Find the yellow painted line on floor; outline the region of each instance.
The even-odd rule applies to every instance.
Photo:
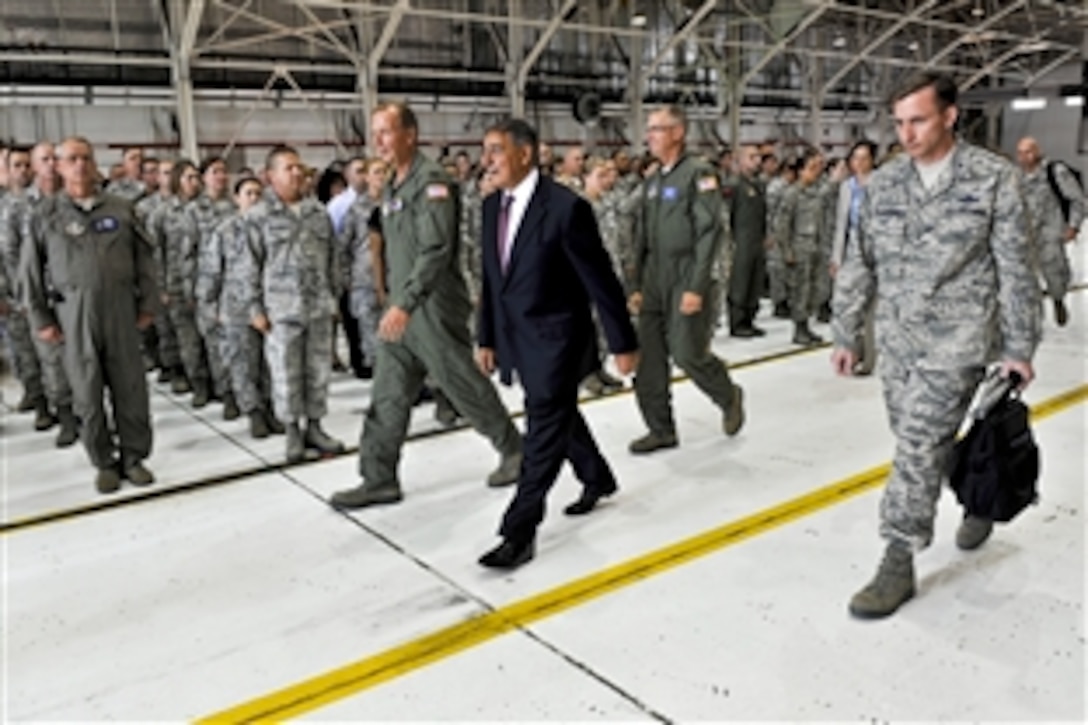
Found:
[[[767,509],[684,540],[440,630],[343,667],[201,719],[198,723],[219,724],[282,720],[297,717],[356,694],[550,616],[581,605],[602,596],[836,504],[881,485],[890,470],[890,464],[883,464]],[[1088,383],[1042,402],[1033,408],[1033,419],[1046,418],[1088,399]]]
[[[101,498],[67,508],[29,515],[11,520],[0,521],[0,537],[44,525],[69,521],[89,515],[138,505],[153,500],[184,495],[266,474],[279,472],[358,454],[358,446],[350,446],[342,453],[312,461],[308,460],[296,463],[278,462],[261,464],[231,471],[203,479],[166,485],[161,487],[132,492],[120,497]],[[745,369],[794,358],[830,347],[827,342],[816,346],[788,348],[730,364],[729,371]],[[467,422],[447,428],[439,428],[413,433],[406,438],[408,442],[449,435],[471,428]],[[633,387],[626,387],[621,390],[598,396],[583,397],[578,404],[592,403],[634,394]],[[681,375],[671,378],[674,384],[689,381],[688,376]],[[524,410],[510,414],[513,419],[524,417]]]

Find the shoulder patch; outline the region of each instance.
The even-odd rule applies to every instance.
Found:
[[[450,194],[449,188],[446,184],[440,183],[435,183],[427,185],[426,189],[426,197],[430,200],[445,200],[449,198]]]
[[[718,180],[716,175],[708,175],[700,178],[697,182],[697,189],[701,192],[707,192],[717,190],[719,186]]]

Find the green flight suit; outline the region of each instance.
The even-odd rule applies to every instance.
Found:
[[[753,327],[753,321],[758,310],[766,267],[765,243],[767,235],[767,213],[766,192],[762,182],[756,177],[749,178],[743,174],[730,179],[723,195],[731,211],[729,216],[734,244],[734,252],[729,279],[728,310],[731,330]]]
[[[460,412],[505,457],[521,451],[521,439],[491,382],[475,367],[468,321],[472,309],[459,261],[459,188],[438,164],[417,153],[408,173],[399,186],[394,178],[386,187],[381,211],[389,305],[401,308],[411,314],[404,336],[396,343],[382,342],[377,349],[371,400],[360,439],[359,472],[369,486],[398,484],[397,467],[410,420],[411,408],[428,373]]]
[[[723,233],[720,209],[722,198],[717,174],[712,166],[685,153],[671,169],[658,171],[646,184],[635,257],[637,288],[643,299],[637,324],[642,352],[635,382],[637,402],[651,433],[675,434],[670,391],[670,356],[723,411],[727,410],[735,390],[724,362],[710,351],[714,289],[713,270],[717,262]],[[684,291],[702,295],[702,312],[683,316],[678,308]]]

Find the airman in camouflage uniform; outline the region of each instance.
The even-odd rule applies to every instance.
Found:
[[[267,165],[270,184],[260,201],[247,212],[248,236],[245,265],[251,324],[265,334],[265,354],[271,372],[274,413],[287,429],[287,460],[294,462],[305,457],[307,447],[321,455],[342,452],[343,443],[329,436],[321,427],[321,419],[326,416],[332,354],[333,319],[337,311],[340,282],[337,248],[331,221],[324,207],[313,197],[302,197],[303,168],[295,150],[281,146],[270,153]],[[299,424],[302,418],[307,419],[304,435]]]
[[[197,297],[197,326],[203,340],[212,392],[223,401],[224,419],[229,420],[239,417],[238,405],[232,390],[231,375],[221,351],[224,344],[224,329],[215,314],[215,308],[206,304],[202,305]],[[205,253],[205,247],[209,246],[212,233],[224,220],[233,216],[237,208],[227,192],[218,198],[213,198],[205,192],[189,203],[187,211],[193,219],[197,234],[197,253],[198,261]],[[203,175],[206,179],[211,170],[206,169]],[[213,164],[224,164],[218,158]]]
[[[1031,241],[1031,261],[1037,275],[1043,279],[1047,296],[1053,301],[1056,321],[1061,327],[1068,323],[1068,310],[1064,301],[1071,278],[1071,269],[1065,248],[1066,228],[1060,204],[1050,184],[1037,142],[1031,138],[1023,138],[1018,144],[1018,158],[1021,169],[1021,181],[1031,220],[1033,233]]]
[[[25,196],[30,180],[30,155],[27,149],[10,149],[6,162],[9,186],[6,193],[0,199],[0,254],[12,287],[7,320],[7,332],[14,370],[23,388],[23,397],[17,408],[20,412],[35,411],[35,430],[47,430],[57,422],[50,412],[44,386],[41,367],[35,347],[33,332],[30,327],[22,299],[19,268],[20,270],[22,240],[21,223],[22,214],[20,210],[26,206]]]
[[[32,220],[22,275],[31,322],[41,340],[55,342],[64,341],[65,366],[82,426],[82,439],[92,463],[98,470],[95,485],[99,492],[110,493],[119,489],[122,475],[135,485],[148,485],[155,479],[143,464],[152,448],[149,402],[137,330],[151,324],[158,299],[151,246],[135,217],[131,202],[94,190],[94,160],[89,142],[73,137],[59,146],[58,168],[64,180],[64,189],[41,203]],[[112,422],[107,419],[103,398],[105,387],[110,391]]]
[[[379,347],[371,400],[359,442],[359,472],[364,481],[359,487],[336,493],[329,502],[336,508],[357,508],[400,501],[402,496],[397,470],[410,419],[411,407],[428,372],[460,413],[503,455],[499,468],[487,479],[490,486],[516,483],[521,465],[521,439],[491,382],[475,366],[467,322],[472,310],[460,264],[459,196],[457,186],[437,163],[424,157],[418,150],[418,126],[414,112],[403,104],[383,104],[372,115],[372,134],[380,156],[397,172],[386,187],[381,220],[385,251],[388,304],[378,328],[384,343]]]
[[[61,425],[56,441],[57,447],[68,447],[78,441],[78,425],[73,412],[73,396],[64,367],[64,342],[44,342],[34,335],[34,346],[41,368],[46,396]],[[56,175],[54,149],[52,143],[39,143],[31,151],[31,160],[35,175],[35,183],[28,187],[21,200],[17,203],[12,215],[18,230],[20,249],[29,243],[34,216],[38,214],[43,201],[54,194],[59,184],[59,179]]]
[[[194,408],[203,408],[210,400],[209,377],[203,341],[198,328],[195,290],[199,235],[195,219],[188,212],[188,204],[199,191],[199,173],[191,162],[179,160],[172,170],[172,186],[174,195],[151,216],[148,232],[160,253],[159,283],[163,291],[172,327],[177,336],[180,357],[193,393],[192,404]]]
[[[141,180],[143,161],[143,155],[142,150],[135,148],[127,148],[122,151],[122,165],[125,171],[125,176],[109,183],[106,192],[135,203],[149,192]]]
[[[245,265],[247,260],[248,224],[242,213],[260,200],[261,184],[255,179],[245,179],[237,183],[236,201],[239,211],[222,220],[201,246],[196,293],[199,307],[221,327],[220,355],[230,376],[230,386],[240,410],[249,417],[251,435],[259,440],[273,433],[284,433],[284,428],[272,415],[270,375],[264,357],[262,334],[250,325],[249,290]]]
[[[822,156],[813,149],[803,155],[804,163],[798,182],[786,191],[777,207],[773,224],[773,235],[786,267],[786,278],[791,316],[795,326],[793,342],[800,345],[815,345],[824,341],[809,329],[809,320],[814,310],[820,275],[829,275],[827,265],[821,265],[821,249],[830,247],[830,233],[825,194],[819,179],[823,166]]]
[[[482,231],[482,201],[490,192],[490,186],[484,177],[479,180],[471,178],[461,185],[460,234],[460,266],[468,288],[469,295],[473,311],[478,309],[483,280],[482,259],[482,251],[480,245],[480,239]],[[475,337],[476,314],[470,314],[469,320],[471,335]]]
[[[774,307],[774,316],[778,318],[789,318],[789,293],[786,281],[787,271],[780,246],[773,237],[775,221],[779,205],[785,194],[796,181],[796,161],[790,160],[782,168],[779,174],[767,181],[766,188],[767,227],[772,236],[766,252],[766,264],[770,297]]]
[[[887,617],[915,593],[912,551],[930,545],[936,508],[955,436],[988,363],[1001,359],[1006,371],[1017,371],[1027,384],[1033,376],[1031,361],[1039,339],[1039,290],[1028,260],[1029,217],[1014,168],[999,156],[954,139],[956,84],[946,76],[923,73],[910,79],[895,96],[893,107],[899,135],[908,152],[873,173],[862,203],[858,228],[835,282],[832,365],[839,374],[850,376],[857,361],[857,345],[870,301],[876,299],[876,336],[890,425],[898,444],[881,506],[881,534],[889,543],[876,577],[851,600],[850,611],[858,617]],[[956,537],[961,549],[974,549],[988,538],[993,522],[976,516],[966,516]]]
[[[158,383],[170,383],[172,392],[182,394],[190,392],[191,388],[186,378],[181,360],[177,336],[169,317],[168,305],[162,304],[157,312],[154,327],[155,348],[160,368]],[[134,208],[137,218],[148,232],[155,247],[155,261],[161,292],[163,288],[163,266],[165,262],[164,251],[152,232],[155,217],[171,198],[171,178],[174,162],[170,160],[161,160],[158,164],[158,190],[154,193],[149,193],[137,202]]]
[[[351,312],[358,322],[360,347],[365,367],[373,370],[379,345],[378,324],[381,313],[381,306],[375,283],[370,239],[369,220],[378,203],[368,193],[358,194],[345,216],[342,233],[339,240],[340,266],[343,290],[347,290]]]
[[[712,299],[716,293],[713,277],[722,238],[720,184],[714,168],[684,152],[687,123],[683,110],[672,105],[651,114],[646,128],[649,150],[661,161],[662,167],[647,180],[635,256],[635,289],[629,304],[638,315],[638,330],[642,353],[635,379],[636,398],[650,433],[630,443],[630,452],[641,454],[679,445],[670,397],[670,357],[723,412],[723,429],[730,437],[738,432],[744,421],[742,389],[731,380],[725,363],[710,351]]]

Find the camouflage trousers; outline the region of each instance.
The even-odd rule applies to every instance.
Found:
[[[374,367],[378,347],[380,343],[378,335],[378,327],[382,313],[382,309],[378,303],[377,294],[373,287],[352,289],[350,293],[350,309],[358,324],[360,347],[366,366]]]
[[[299,322],[276,321],[265,338],[265,353],[271,377],[272,396],[275,416],[284,423],[293,423],[302,418],[321,419],[327,414],[327,395],[331,372],[333,322],[330,316]]]
[[[770,299],[776,304],[788,301],[789,297],[786,281],[787,269],[779,245],[774,244],[766,251],[766,269],[768,278]]]
[[[164,369],[171,370],[176,369],[181,363],[177,334],[171,322],[168,308],[164,307],[155,316],[154,324],[157,332],[159,361]]]
[[[40,364],[46,397],[54,408],[73,406],[73,395],[64,366],[64,357],[65,347],[63,342],[58,344],[35,340],[35,347]]]
[[[1061,238],[1056,237],[1048,240],[1039,239],[1031,247],[1030,259],[1037,278],[1042,280],[1042,288],[1051,300],[1062,300],[1067,293],[1072,276],[1070,263],[1065,249],[1066,245]]]
[[[12,310],[7,318],[8,342],[14,370],[16,375],[23,387],[25,396],[31,400],[36,401],[44,397],[45,391],[43,384],[42,369],[35,346],[35,337],[32,331],[25,311]]]
[[[208,384],[208,371],[204,356],[203,341],[197,326],[195,311],[186,302],[176,303],[172,302],[169,311],[171,325],[176,335],[178,343],[179,356],[189,381],[194,387]]]
[[[947,477],[947,465],[957,432],[963,422],[976,389],[983,378],[985,369],[981,367],[945,370],[920,368],[894,355],[882,355],[881,370],[885,402],[891,429],[897,441],[892,469],[881,503],[881,536],[887,540],[901,540],[920,550],[931,544],[936,509],[942,486]]]
[[[221,340],[220,354],[230,374],[231,385],[238,407],[246,414],[259,410],[266,410],[270,408],[271,393],[270,374],[264,358],[264,341],[261,333],[249,325],[242,323],[230,323],[222,327],[223,334]]]
[[[232,389],[231,373],[223,353],[224,340],[225,334],[223,325],[210,314],[203,313],[198,316],[198,328],[202,338],[207,357],[207,365],[213,391],[221,398],[231,393]]]
[[[788,292],[788,298],[792,320],[796,322],[806,322],[815,311],[817,300],[817,292],[820,283],[819,278],[821,273],[826,276],[826,268],[821,269],[819,250],[797,245],[794,249],[795,262],[786,268],[785,280]]]

